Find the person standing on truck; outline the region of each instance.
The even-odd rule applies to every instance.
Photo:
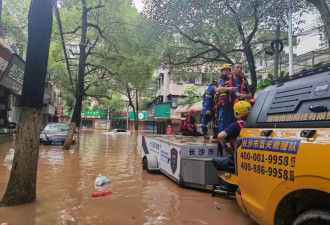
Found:
[[[244,100],[252,99],[252,95],[246,78],[242,73],[242,63],[235,63],[233,67],[232,73],[225,79],[220,82],[219,87],[215,87],[214,90],[220,94],[216,99],[216,114],[219,126],[219,133],[224,130],[232,123],[236,121],[236,119],[234,115],[233,106],[235,99]]]
[[[213,121],[213,139],[217,139],[218,131],[218,124],[216,120],[215,113],[215,97],[217,93],[214,91],[214,87],[215,87],[219,86],[220,82],[225,79],[226,79],[229,74],[231,70],[231,65],[229,64],[225,64],[220,67],[221,73],[221,74],[218,80],[213,82],[207,89],[203,96],[203,106],[201,114],[202,115],[201,120],[202,132],[205,140],[206,139],[210,139],[209,134],[208,136],[207,124],[211,121]]]
[[[203,134],[197,131],[197,121],[195,117],[197,113],[194,109],[193,109],[188,112],[188,115],[186,119],[181,121],[179,125],[179,132],[182,132],[182,135],[185,136],[203,136]]]

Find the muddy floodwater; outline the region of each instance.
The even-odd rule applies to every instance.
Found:
[[[141,138],[143,133],[133,133],[129,135],[111,135],[105,132],[97,131],[85,131],[80,134],[80,142],[67,151],[61,150],[61,146],[40,146],[37,186],[37,198],[35,202],[21,206],[0,208],[0,223],[8,223],[8,225],[55,225],[76,224],[83,225],[92,224],[119,225],[134,224],[141,225],[162,224],[166,225],[175,224],[188,224],[247,225],[256,225],[253,221],[244,215],[234,199],[225,197],[211,197],[212,193],[183,188],[161,174],[149,174],[141,168]],[[13,141],[0,141],[0,199],[4,194],[10,174],[9,166],[2,163],[13,145]],[[111,190],[114,194],[96,198],[91,197],[92,192],[95,192],[94,181],[98,174],[106,175],[112,182],[98,190]]]

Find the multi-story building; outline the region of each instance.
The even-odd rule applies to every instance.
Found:
[[[43,102],[43,126],[45,126],[50,122],[59,122],[58,117],[59,117],[60,109],[60,99],[59,94],[60,96],[60,91],[54,84],[51,80],[47,79],[45,83],[45,88]]]
[[[147,123],[153,123],[156,128],[157,126],[157,133],[165,134],[167,129],[168,125],[171,125],[173,131],[177,131],[178,125],[181,119],[182,110],[177,110],[179,105],[178,100],[185,97],[185,89],[190,86],[195,86],[197,90],[203,94],[212,81],[212,80],[217,79],[219,75],[215,75],[215,77],[207,77],[202,69],[200,73],[196,78],[187,78],[186,80],[180,79],[180,73],[179,75],[173,70],[169,68],[159,69],[155,72],[154,76],[158,84],[156,93],[154,101],[150,103],[147,108]],[[187,111],[192,107],[197,107],[196,109],[200,111],[202,107],[201,108],[202,101],[190,107],[185,107],[185,111]],[[200,104],[200,107],[196,106]]]

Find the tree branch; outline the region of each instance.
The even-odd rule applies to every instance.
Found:
[[[87,22],[87,27],[91,27],[95,28],[103,39],[105,40],[111,42],[108,40],[107,39],[103,34],[103,33],[106,29],[106,27],[102,30],[104,31],[101,30],[99,26],[94,24],[88,23]]]
[[[259,5],[258,1],[255,1],[254,8],[253,16],[254,18],[254,25],[253,29],[249,35],[248,36],[246,42],[248,44],[250,44],[257,30],[259,25],[259,21],[260,19],[257,14],[257,9]]]
[[[93,44],[91,46],[88,50],[86,54],[86,59],[90,54],[92,49],[95,48],[96,45],[99,39],[99,37],[97,37]]]
[[[67,32],[63,32],[63,34],[75,34],[78,30],[82,28],[83,27],[79,26],[72,31]]]
[[[57,0],[55,0],[54,3],[55,13],[55,17],[56,17],[59,28],[60,34],[61,39],[62,47],[64,54],[67,70],[68,73],[71,86],[73,92],[75,92],[74,83],[73,85],[72,75],[71,73],[69,60],[68,55],[66,49],[64,38],[63,29],[62,24],[58,7],[57,2]]]
[[[106,6],[102,5],[99,4],[99,5],[92,7],[90,7],[86,9],[87,11],[88,12],[96,9],[103,8]]]

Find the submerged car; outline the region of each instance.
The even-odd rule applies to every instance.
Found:
[[[111,134],[130,134],[130,132],[124,129],[114,129],[108,132]]]
[[[50,145],[63,145],[67,135],[69,128],[69,124],[55,123],[50,123],[46,125],[46,127],[41,131],[40,138],[40,142],[41,144]],[[76,143],[75,142],[75,138],[74,136],[72,144]]]

